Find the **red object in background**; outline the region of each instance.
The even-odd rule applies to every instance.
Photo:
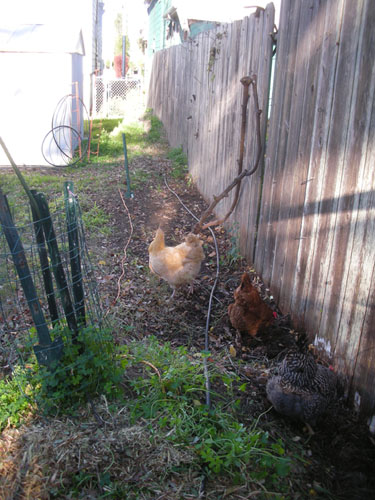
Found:
[[[122,55],[116,55],[114,58],[114,69],[116,78],[121,78],[122,76]],[[125,76],[128,70],[129,57],[127,56],[126,55],[125,72]]]

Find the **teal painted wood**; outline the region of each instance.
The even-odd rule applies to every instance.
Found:
[[[64,183],[64,190],[66,217],[67,228],[69,248],[69,257],[70,261],[72,285],[74,301],[74,307],[76,314],[78,324],[86,327],[85,306],[84,293],[82,277],[82,273],[79,240],[77,220],[77,201],[74,195],[74,189],[73,182],[68,181]]]
[[[149,14],[149,34],[148,38],[149,42],[148,47],[148,56],[151,57],[154,53],[159,51],[165,48],[166,34],[166,23],[163,17],[165,13],[171,5],[171,0],[159,0],[153,7]]]

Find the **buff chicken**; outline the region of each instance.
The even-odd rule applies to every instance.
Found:
[[[184,242],[174,247],[165,246],[165,242],[164,233],[161,228],[158,228],[155,236],[149,247],[149,264],[150,270],[161,278],[169,283],[173,290],[171,297],[173,297],[177,288],[186,284],[190,285],[189,292],[193,292],[193,282],[200,270],[204,255],[202,247],[202,242],[197,235],[191,233],[186,236]]]
[[[232,326],[240,332],[247,333],[253,337],[255,336],[261,327],[269,325],[274,321],[274,313],[264,301],[261,298],[257,290],[252,284],[248,273],[243,273],[240,284],[234,293],[235,302],[228,307],[228,314]]]

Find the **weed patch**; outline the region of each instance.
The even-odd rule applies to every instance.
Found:
[[[167,153],[167,157],[172,160],[173,164],[172,171],[171,169],[170,175],[175,179],[183,179],[188,172],[188,162],[186,154],[183,151],[181,146],[180,148],[176,148],[172,149]]]
[[[143,365],[144,369],[138,377],[134,377],[134,372],[128,382],[135,396],[128,404],[130,415],[134,423],[144,418],[148,420],[159,427],[159,431],[176,447],[194,450],[197,464],[209,474],[229,475],[239,484],[246,476],[247,467],[251,466],[253,478],[264,482],[268,487],[272,487],[288,474],[290,469],[290,459],[286,456],[285,449],[281,441],[274,443],[266,432],[259,429],[256,421],[251,429],[238,422],[235,409],[236,405],[232,398],[231,386],[237,381],[235,375],[221,374],[211,365],[209,378],[227,389],[215,402],[214,409],[209,409],[204,402],[205,392],[205,380],[203,368],[202,355],[198,354],[192,356],[184,346],[172,350],[170,344],[159,344],[155,338],[150,338],[147,343],[138,343],[130,345],[128,353],[129,357],[129,369]]]
[[[17,368],[13,376],[0,380],[0,432],[7,425],[18,427],[24,421],[26,417],[32,410],[31,400],[23,391],[21,387],[25,385],[26,379],[22,369]]]
[[[63,357],[50,368],[41,366],[34,362],[28,370],[29,383],[32,388],[32,395],[39,407],[48,414],[66,412],[70,413],[89,400],[103,393],[109,397],[114,397],[119,394],[118,385],[125,362],[123,359],[121,364],[114,362],[114,347],[109,332],[100,331],[93,327],[87,327],[80,331],[77,338],[73,341],[70,330],[58,328],[53,332],[55,337],[62,337],[64,344]]]
[[[82,219],[85,227],[87,231],[94,232],[99,232],[104,235],[110,234],[111,230],[109,226],[110,217],[106,214],[102,208],[98,207],[95,201],[92,206],[82,212]]]

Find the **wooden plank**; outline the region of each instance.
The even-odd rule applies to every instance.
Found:
[[[191,69],[187,73],[188,82],[187,97],[188,101],[187,126],[188,133],[187,136],[187,148],[186,152],[188,156],[189,164],[189,171],[192,175],[193,167],[192,169],[193,155],[193,147],[195,139],[196,113],[197,115],[196,106],[196,94],[194,88],[195,86],[194,81],[196,70],[196,66],[195,62],[197,58],[196,47],[193,41],[189,41],[187,45],[188,51],[187,67]]]
[[[257,246],[255,256],[255,263],[266,284],[270,284],[275,253],[275,245],[277,229],[277,223],[280,206],[279,194],[282,175],[281,146],[281,131],[288,127],[286,116],[288,111],[288,101],[286,92],[288,88],[288,75],[293,65],[293,58],[288,56],[291,47],[295,47],[297,23],[292,20],[299,16],[300,3],[284,0],[281,6],[280,19],[280,28],[279,32],[273,97],[273,104],[270,121],[268,151],[265,164],[266,168],[262,194],[263,206],[261,207]]]
[[[348,279],[345,301],[349,300],[353,305],[349,318],[345,316],[347,312],[344,308],[339,330],[350,320],[351,331],[358,339],[356,351],[353,355],[355,365],[352,370],[354,374],[351,383],[349,394],[351,399],[360,403],[360,412],[369,417],[368,423],[375,428],[375,400],[373,388],[375,383],[375,338],[373,334],[373,327],[375,319],[375,289],[373,285],[375,276],[375,248],[374,244],[375,234],[375,172],[373,167],[375,162],[375,144],[374,140],[375,120],[374,85],[375,73],[373,63],[369,64],[369,57],[373,62],[374,32],[374,13],[371,2],[367,0],[364,7],[363,18],[363,39],[356,78],[358,83],[356,113],[352,129],[354,129],[358,138],[362,137],[358,144],[352,140],[356,157],[360,159],[359,168],[364,171],[361,188],[359,192],[358,217],[356,222],[353,248],[351,258],[352,272],[357,270],[356,280]],[[366,77],[369,68],[372,68],[370,83]],[[363,321],[358,335],[360,320]],[[334,355],[340,357],[339,349]],[[357,161],[352,156],[348,161]],[[370,122],[367,121],[371,108]]]
[[[206,99],[207,103],[206,120],[206,138],[204,147],[206,154],[205,164],[210,166],[211,175],[205,175],[206,187],[205,191],[209,193],[214,189],[214,181],[218,167],[218,166],[214,161],[215,153],[214,149],[215,137],[218,132],[217,125],[217,118],[215,114],[216,108],[215,90],[217,89],[217,83],[219,79],[219,74],[221,63],[220,51],[221,41],[217,37],[218,28],[207,31],[208,47],[208,64],[206,69],[207,73],[207,80]]]
[[[351,399],[360,404],[361,413],[370,417],[369,421],[375,426],[375,399],[373,389],[375,382],[375,339],[373,333],[373,328],[375,317],[375,289],[373,285],[375,276],[375,248],[374,243],[375,231],[375,172],[373,167],[375,159],[375,143],[372,138],[375,128],[375,111],[374,94],[358,88],[358,97],[369,104],[372,100],[371,118],[367,130],[363,135],[362,148],[359,153],[364,164],[363,169],[362,190],[359,194],[358,217],[355,228],[355,236],[351,259],[352,272],[358,271],[348,282],[346,301],[350,300],[351,307],[349,311],[345,307],[341,320],[340,328],[348,322],[350,326],[350,332],[358,340],[355,351],[349,361],[353,376],[348,392]],[[374,45],[373,14],[368,12],[364,17],[367,29],[365,36],[373,48]],[[371,54],[369,50],[361,50],[362,60],[358,78],[359,82],[367,80],[361,78],[361,72],[366,70],[368,66],[366,59]],[[339,361],[338,365],[342,365],[340,346],[334,354]],[[374,86],[374,71],[372,71],[370,90]],[[362,115],[359,105],[357,118]],[[348,375],[348,379],[351,372],[344,370]],[[367,116],[365,111],[363,117]],[[350,317],[345,317],[349,313]],[[358,119],[357,123],[361,123]]]
[[[235,145],[236,163],[236,173],[237,175],[240,148],[241,128],[242,128],[243,98],[244,87],[240,82],[241,78],[250,74],[250,69],[253,64],[254,55],[256,50],[255,35],[256,26],[258,23],[254,16],[243,19],[240,34],[240,52],[243,56],[240,61],[238,72],[238,95],[236,103],[236,113],[235,136],[237,140]],[[248,178],[244,178],[241,183],[238,202],[236,209],[231,217],[229,229],[234,229],[232,224],[236,224],[236,231],[238,228],[239,247],[243,255],[246,255],[245,245],[246,237],[248,230],[247,226],[248,222],[248,215],[251,203],[249,199]],[[250,97],[247,106],[247,121],[244,141],[243,170],[246,169],[249,161],[250,152],[253,146],[253,137],[250,131],[255,129],[251,128],[252,116],[250,102]],[[250,85],[249,92],[249,97],[252,91]],[[234,194],[235,188],[232,193]]]
[[[355,359],[356,363],[355,370],[348,393],[350,401],[354,401],[355,405],[360,411],[361,415],[368,418],[367,423],[371,427],[373,432],[375,425],[375,403],[374,390],[375,378],[374,374],[375,358],[375,339],[372,333],[375,320],[375,289],[373,286],[369,288],[369,293],[364,320],[363,329],[364,334],[361,337],[361,342]],[[375,278],[375,266],[371,277],[372,284]],[[375,236],[373,232],[372,238]]]
[[[200,34],[193,42],[193,52],[192,59],[196,63],[192,65],[193,73],[193,79],[192,96],[195,96],[194,101],[194,113],[192,113],[193,132],[193,136],[191,140],[191,145],[189,158],[190,170],[191,173],[195,182],[198,182],[199,169],[200,165],[199,151],[201,122],[202,116],[202,88],[203,84],[202,79],[203,55],[203,34]]]
[[[261,117],[261,127],[262,153],[264,149],[267,121],[267,110],[270,80],[269,80],[272,51],[272,43],[271,34],[273,30],[274,22],[274,7],[271,3],[262,14],[254,34],[252,45],[253,49],[250,60],[248,64],[248,74],[256,73],[257,79],[259,106],[262,112]],[[260,163],[257,172],[249,178],[245,179],[246,196],[249,201],[247,210],[242,211],[245,216],[244,224],[248,229],[243,237],[243,248],[244,254],[250,261],[254,261],[254,248],[257,231],[257,223],[263,173],[264,163],[262,154]],[[250,88],[250,95],[248,111],[248,126],[249,144],[245,158],[245,167],[250,169],[254,165],[257,153],[256,126],[255,111],[253,95]]]
[[[260,210],[263,202],[262,197],[262,189],[265,172],[265,159],[268,121],[269,115],[269,108],[271,85],[271,75],[273,51],[273,35],[275,23],[275,9],[273,4],[269,4],[266,9],[263,29],[262,50],[260,50],[260,70],[258,70],[258,90],[260,107],[262,111],[261,122],[262,154],[258,172],[256,174],[258,181],[256,185],[258,205],[257,209],[254,234],[252,235],[247,244],[247,255],[251,256],[251,261],[255,262],[256,245],[256,241],[258,237],[260,214]]]
[[[281,173],[278,180],[278,197],[277,205],[279,209],[277,221],[271,279],[273,288],[273,295],[277,298],[278,304],[290,291],[290,277],[284,272],[289,257],[287,253],[289,221],[294,185],[298,173],[296,167],[299,135],[301,128],[301,123],[307,67],[307,59],[302,51],[298,49],[304,34],[308,30],[311,15],[305,4],[301,4],[299,16],[295,18],[295,25],[292,29],[293,44],[295,48],[289,51],[290,65],[287,70],[288,83],[286,88],[283,121],[287,125],[283,127],[281,139],[278,146],[279,166]],[[288,312],[283,302],[281,308],[284,313]]]
[[[228,149],[227,145],[228,123],[227,116],[230,105],[229,92],[229,82],[231,78],[230,71],[230,67],[231,49],[233,41],[233,34],[232,25],[227,25],[225,31],[226,31],[224,49],[222,53],[222,64],[223,68],[221,85],[220,108],[220,114],[219,116],[220,124],[218,136],[217,157],[216,161],[217,169],[216,173],[217,179],[217,186],[213,186],[212,190],[216,195],[222,191],[225,180]],[[223,209],[219,207],[220,212],[217,213],[222,213]]]
[[[346,359],[345,365],[348,372],[353,374],[356,356],[361,337],[364,309],[368,296],[368,277],[372,272],[372,260],[375,256],[372,242],[364,240],[364,236],[372,223],[371,218],[375,217],[372,192],[367,190],[369,185],[374,186],[373,165],[366,162],[366,152],[368,145],[368,139],[371,135],[371,114],[375,91],[375,70],[368,76],[368,68],[372,66],[373,58],[372,50],[375,42],[373,31],[374,13],[367,2],[367,9],[362,8],[356,19],[362,21],[362,26],[357,29],[359,39],[353,84],[353,94],[351,102],[349,128],[346,145],[343,176],[335,243],[343,258],[340,266],[341,278],[337,305],[336,324],[331,323],[336,333],[335,352],[339,365],[342,358]],[[360,206],[361,198],[364,205]]]
[[[226,62],[228,55],[228,49],[229,37],[228,30],[229,26],[226,24],[220,26],[216,34],[219,51],[217,55],[218,59],[215,71],[215,100],[213,104],[215,111],[213,118],[215,121],[215,127],[216,129],[212,146],[212,163],[215,167],[215,171],[214,175],[217,179],[216,186],[214,184],[215,180],[212,177],[211,198],[215,194],[222,191],[223,181],[222,154],[221,156],[222,146],[226,142],[225,131],[225,125],[223,119],[223,112],[227,98],[227,88],[228,66]]]
[[[316,77],[318,70],[320,50],[317,40],[321,40],[323,25],[320,17],[324,17],[324,11],[316,1],[313,5],[303,4],[300,15],[298,48],[297,50],[290,118],[282,193],[282,218],[279,222],[279,237],[277,243],[274,270],[279,281],[273,280],[273,286],[280,290],[278,306],[286,313],[291,311],[290,306],[295,281],[297,256],[301,239],[308,236],[301,234],[302,220],[307,178],[309,151],[311,144],[312,127],[316,98]]]
[[[214,191],[215,189],[221,181],[222,170],[218,152],[223,139],[222,135],[223,127],[221,116],[224,90],[223,79],[223,74],[225,74],[225,64],[223,64],[225,57],[225,50],[227,42],[225,33],[227,29],[227,25],[220,25],[215,31],[215,42],[217,61],[214,68],[215,72],[215,76],[212,87],[212,102],[211,119],[210,119],[212,131],[211,132],[211,140],[209,145],[210,155],[210,162],[214,171],[213,175],[211,177],[211,183],[210,190]],[[215,186],[215,177],[217,182],[217,186]],[[221,190],[220,186],[217,190]]]
[[[241,22],[237,21],[231,25],[231,39],[227,87],[227,103],[225,121],[226,132],[225,139],[225,156],[223,159],[223,171],[221,187],[226,186],[233,180],[237,172],[238,144],[239,139],[236,126],[238,130],[238,110],[240,106],[241,92],[241,85],[239,81],[238,70],[240,57],[239,53]],[[229,196],[218,205],[217,214],[220,216],[224,216],[231,206],[233,198],[233,190]],[[229,224],[232,222],[229,219]]]
[[[307,175],[304,208],[301,231],[301,235],[308,237],[301,240],[297,265],[298,279],[295,284],[292,302],[294,318],[298,325],[303,326],[307,314],[309,318],[309,327],[312,331],[316,331],[320,322],[321,310],[321,305],[318,301],[319,291],[324,285],[323,281],[325,277],[318,274],[321,270],[321,261],[327,248],[325,243],[328,230],[329,218],[320,203],[324,197],[323,191],[326,183],[325,178],[327,154],[327,146],[329,138],[331,115],[331,104],[333,96],[336,74],[336,66],[335,62],[339,48],[337,42],[340,36],[341,14],[343,7],[342,2],[332,2],[326,4],[324,34],[322,39],[320,68],[317,83],[317,95],[313,121],[312,142]]]
[[[317,334],[321,338],[325,337],[325,342],[333,345],[336,336],[333,328],[337,328],[337,316],[339,312],[337,306],[341,285],[343,266],[343,252],[347,243],[347,232],[340,230],[340,220],[343,215],[346,219],[345,209],[342,203],[352,204],[352,200],[342,198],[342,185],[345,168],[345,149],[349,131],[348,125],[350,118],[350,102],[353,91],[353,80],[355,72],[355,52],[352,47],[358,46],[358,31],[354,29],[352,15],[357,16],[357,4],[346,2],[344,6],[343,17],[335,81],[335,88],[332,105],[332,109],[329,126],[330,127],[327,146],[327,156],[323,189],[320,197],[321,203],[319,211],[326,225],[325,233],[320,235],[318,248],[319,262],[314,265],[319,268],[320,278],[315,296],[316,305],[321,312],[321,317]],[[351,182],[354,180],[349,171]]]
[[[181,51],[181,65],[178,69],[178,73],[180,88],[180,94],[178,100],[178,104],[181,105],[182,103],[182,114],[181,121],[182,119],[181,127],[179,143],[180,143],[184,152],[187,153],[188,146],[189,124],[188,115],[189,117],[190,99],[190,78],[191,72],[185,73],[184,69],[189,67],[189,56],[190,54],[187,42],[181,45],[182,50]]]
[[[208,152],[206,146],[208,135],[208,119],[207,119],[209,107],[208,96],[208,71],[210,43],[208,32],[202,33],[202,65],[200,75],[200,79],[202,83],[201,89],[201,105],[200,110],[201,118],[200,122],[198,144],[199,144],[198,153],[200,160],[200,165],[198,177],[198,181],[203,193],[207,196],[207,178],[208,156]]]

